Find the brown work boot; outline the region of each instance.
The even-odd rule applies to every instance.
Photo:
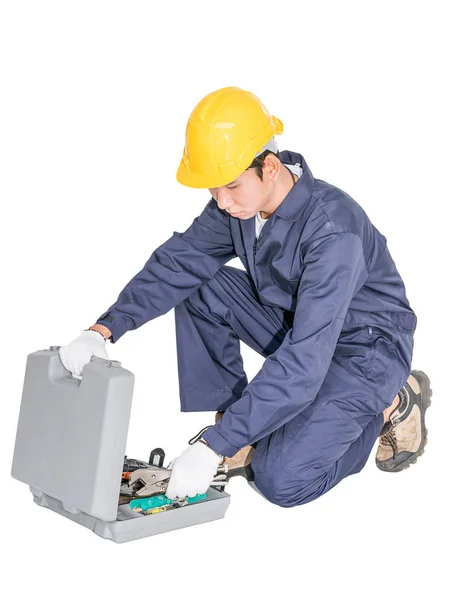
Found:
[[[223,464],[219,468],[219,473],[226,473],[228,478],[228,479],[233,476],[242,475],[249,481],[253,481],[253,472],[250,465],[254,450],[254,447],[250,445],[241,449],[233,457],[224,457]],[[222,417],[225,411],[218,411],[215,416],[215,422],[218,422]]]
[[[425,411],[431,404],[431,398],[432,392],[429,379],[426,374],[420,371],[412,371],[405,386],[399,392],[400,402],[389,416],[389,422],[385,424],[382,430],[378,449],[376,455],[376,463],[379,469],[388,472],[400,472],[416,462],[418,457],[423,454],[427,439],[427,429],[425,423]]]

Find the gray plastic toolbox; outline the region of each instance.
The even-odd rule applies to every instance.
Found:
[[[99,536],[118,542],[129,541],[201,523],[223,518],[230,501],[230,494],[215,488],[209,488],[206,501],[150,515],[144,515],[129,510],[129,504],[118,506],[122,470],[124,460],[134,385],[134,375],[122,367],[119,361],[107,360],[93,356],[90,363],[84,366],[81,380],[73,377],[63,366],[58,353],[59,347],[54,345],[48,350],[41,350],[28,355],[12,468],[12,476],[29,485],[35,502],[93,530]]]

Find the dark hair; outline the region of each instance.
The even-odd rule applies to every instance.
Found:
[[[262,170],[266,156],[269,154],[273,154],[275,156],[279,159],[279,152],[275,153],[270,150],[266,150],[258,156],[256,156],[251,164],[248,169],[252,168],[255,169],[257,175],[263,182],[263,170]]]

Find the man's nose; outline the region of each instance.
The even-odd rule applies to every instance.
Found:
[[[220,188],[215,190],[215,194],[214,198],[217,200],[218,207],[222,210],[224,210],[230,207],[233,203],[228,192],[222,188]]]

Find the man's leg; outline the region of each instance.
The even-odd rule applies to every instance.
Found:
[[[376,339],[363,328],[352,334],[352,339],[343,341],[332,362],[322,387],[314,402],[290,422],[268,436],[258,441],[252,461],[252,468],[255,475],[255,484],[260,492],[272,502],[286,507],[290,507],[310,502],[328,491],[344,478],[360,471],[366,463],[376,440],[381,433],[386,416],[399,401],[397,391],[401,389],[409,376],[409,353],[402,357],[391,341],[381,336]],[[412,345],[411,333],[402,334],[396,333],[407,337],[399,343],[409,349]]]
[[[393,341],[385,338],[374,340],[362,340],[372,328],[361,327],[357,333],[353,332],[341,339],[336,349],[344,351],[341,356],[335,356],[325,381],[315,401],[290,422],[257,442],[252,460],[255,482],[262,494],[272,502],[285,506],[293,506],[311,501],[330,489],[346,476],[359,472],[365,464],[385,421],[384,413],[397,398],[397,394],[408,378],[412,347],[412,334],[407,334],[398,349],[402,353],[396,361]],[[245,271],[223,266],[212,280],[176,308],[177,344],[182,411],[224,410],[240,397],[247,383],[239,348],[240,339],[266,357],[279,347],[292,324],[292,315],[279,309],[261,305],[251,280]]]
[[[182,411],[199,411],[224,410],[240,398],[248,382],[240,352],[240,340],[265,357],[277,350],[292,324],[292,315],[278,308],[261,305],[253,282],[245,271],[227,266],[220,269],[208,284],[203,286],[175,308],[177,350],[181,407]]]

